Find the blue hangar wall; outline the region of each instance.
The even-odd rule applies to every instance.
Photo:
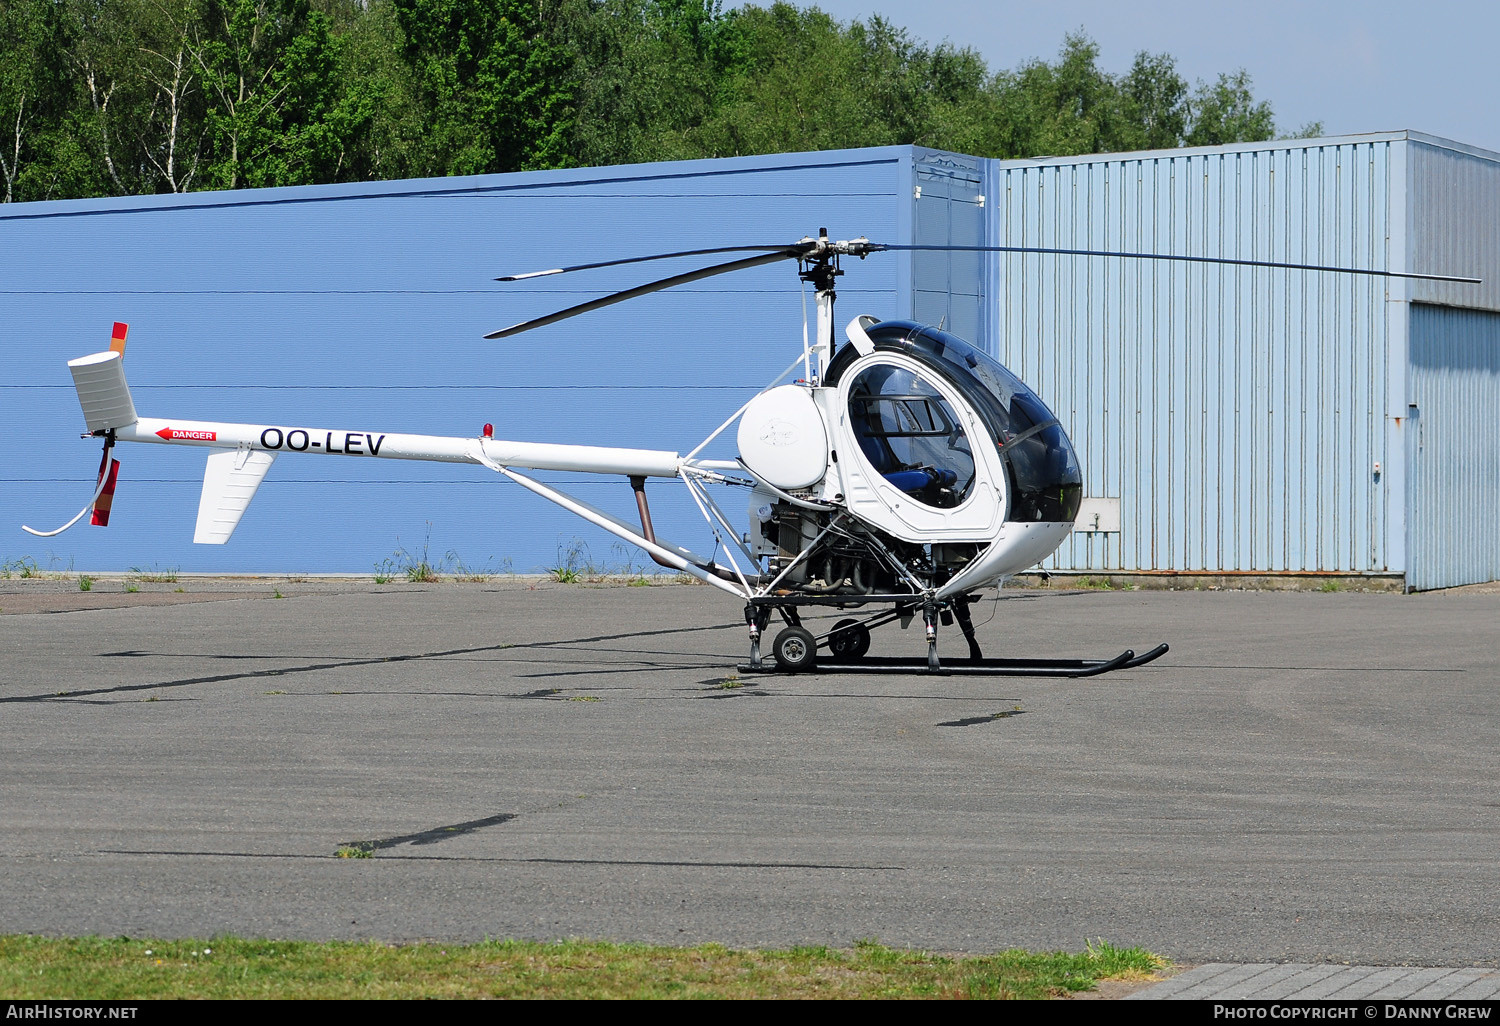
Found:
[[[761,268],[657,294],[500,342],[482,340],[487,331],[697,264],[668,262],[516,284],[495,283],[499,274],[662,251],[795,240],[825,225],[833,235],[891,241],[980,241],[979,161],[905,147],[878,149],[465,178],[23,205],[0,208],[0,360],[0,560],[35,559],[44,569],[104,571],[158,567],[193,572],[368,572],[401,549],[477,569],[530,571],[556,564],[571,549],[597,565],[641,564],[609,536],[479,467],[313,457],[278,459],[228,545],[191,544],[205,454],[177,447],[121,446],[121,478],[109,528],[80,525],[55,539],[34,539],[19,524],[51,529],[71,517],[91,493],[98,442],[78,438],[83,424],[65,361],[106,348],[113,320],[131,324],[125,367],[143,415],[471,436],[489,421],[501,438],[689,450],[801,352],[802,289],[790,264]],[[979,275],[942,255],[890,255],[849,262],[839,288],[839,321],[865,311],[884,318],[917,314],[983,338]],[[713,547],[681,486],[663,482],[652,489],[653,512],[660,533],[700,549]],[[605,509],[633,518],[633,497],[620,480],[543,474]],[[707,454],[732,456],[733,431]]]

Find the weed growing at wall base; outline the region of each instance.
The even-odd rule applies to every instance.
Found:
[[[455,550],[448,550],[441,559],[433,559],[430,550],[431,524],[429,520],[421,551],[413,552],[400,545],[399,537],[396,551],[388,558],[375,565],[373,578],[375,584],[386,584],[401,580],[420,584],[440,582],[445,574],[458,582],[479,583],[490,580],[498,573],[511,573],[511,559],[502,559],[499,570],[492,569],[490,565],[478,566],[466,564]]]

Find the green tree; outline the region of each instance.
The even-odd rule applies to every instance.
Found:
[[[374,103],[371,120],[347,155],[339,175],[340,180],[385,180],[415,177],[430,172],[426,156],[428,144],[423,132],[426,119],[413,70],[401,54],[406,41],[391,0],[321,0],[322,8],[328,15],[333,33],[341,40],[340,74],[344,82],[343,91],[349,95],[361,90]]]
[[[77,99],[69,114],[71,135],[89,162],[100,191],[127,194],[186,190],[193,180],[202,118],[202,107],[193,63],[186,46],[198,9],[197,0],[65,0],[63,6],[72,42],[64,56],[73,77]]]
[[[75,42],[72,23],[61,5],[47,0],[5,0],[0,3],[0,184],[3,188],[2,202],[48,199],[96,194],[99,188],[90,173],[89,161],[77,137],[79,99],[68,57]]]
[[[816,8],[800,9],[784,2],[768,8],[746,7],[728,12],[714,29],[706,54],[714,82],[711,113],[683,134],[696,155],[713,156],[910,143],[941,145],[955,119],[948,112],[974,95],[988,78],[982,59],[972,51],[946,45],[931,50],[913,39],[907,32],[876,16],[868,22],[840,23]]]
[[[1212,85],[1200,83],[1190,102],[1191,126],[1183,137],[1187,145],[1220,145],[1229,143],[1270,139],[1275,133],[1274,115],[1268,101],[1256,101],[1251,92],[1251,78],[1245,70],[1231,74],[1222,74]]]
[[[691,133],[713,112],[718,71],[712,55],[725,22],[717,0],[605,0],[601,3],[573,2],[561,8],[558,32],[570,49],[575,80],[574,115],[568,133],[569,147],[580,165],[590,166],[703,156]]]
[[[913,143],[1004,158],[1227,143],[1270,138],[1275,129],[1270,104],[1256,98],[1244,70],[1190,88],[1170,55],[1140,53],[1124,75],[1101,69],[1097,44],[1081,33],[1068,35],[1056,57],[993,73],[975,51],[945,43],[932,47],[880,17],[843,22],[818,9],[780,2],[723,9],[722,0],[0,0],[0,183],[5,201],[459,174]]]
[[[1142,51],[1136,55],[1130,71],[1119,83],[1122,94],[1125,125],[1113,148],[1128,150],[1175,148],[1185,139],[1189,114],[1187,82],[1177,73],[1175,60],[1167,54],[1152,55]]]
[[[566,166],[572,162],[568,144],[576,86],[569,48],[553,34],[563,6],[555,0],[393,0],[397,19],[405,37],[404,53],[414,71],[425,119],[422,132],[429,146],[424,162],[427,174],[469,174]]]
[[[201,22],[190,27],[188,47],[205,95],[205,156],[201,176],[208,187],[229,188],[304,184],[338,180],[351,151],[372,120],[376,98],[367,84],[349,88],[340,73],[344,40],[332,33],[327,15],[310,9],[309,0],[205,0]]]

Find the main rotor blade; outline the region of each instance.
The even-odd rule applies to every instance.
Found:
[[[1471,277],[1334,266],[1219,257],[1038,247],[1008,246],[898,245],[898,244],[870,244],[870,251],[932,251],[985,252],[1127,258],[1299,270],[1318,271],[1473,284],[1482,284],[1482,279]]]
[[[538,318],[522,322],[485,335],[485,339],[498,339],[557,322],[587,312],[683,284],[726,273],[802,256],[814,245],[810,244],[783,247],[777,251],[739,259],[676,275],[602,297]]]
[[[682,251],[596,262],[498,277],[493,279],[504,283],[578,271],[682,257],[711,255],[736,252],[779,252],[789,248],[784,244],[761,246],[732,246]]]

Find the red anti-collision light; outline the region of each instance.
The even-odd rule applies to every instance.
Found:
[[[493,439],[493,424],[486,423],[483,427],[482,435],[485,439]]]

